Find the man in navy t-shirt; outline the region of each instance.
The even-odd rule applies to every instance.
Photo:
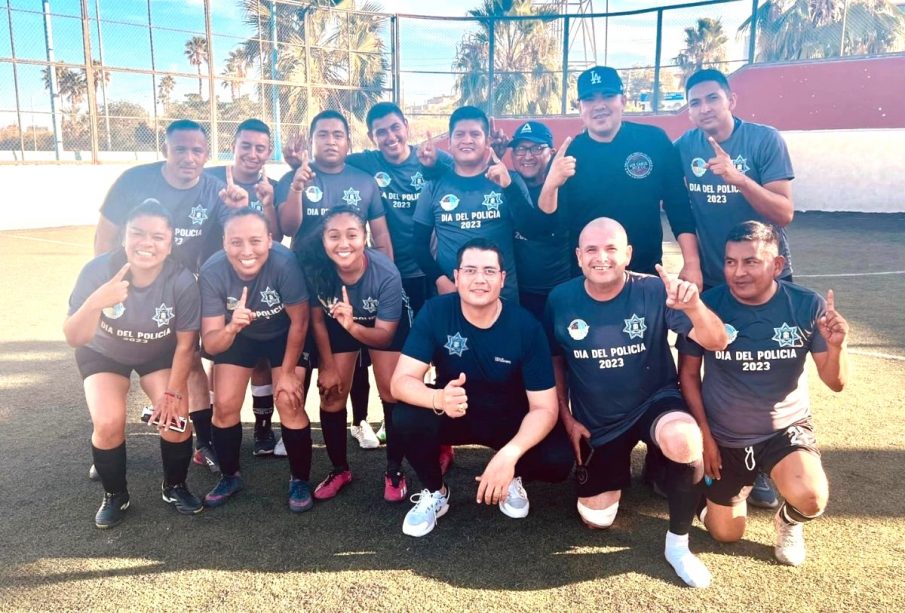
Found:
[[[454,273],[457,293],[440,296],[427,301],[415,320],[393,377],[391,391],[399,402],[393,420],[405,454],[424,486],[415,506],[406,515],[402,532],[415,537],[426,535],[448,509],[449,488],[443,481],[438,453],[441,444],[479,444],[498,450],[478,479],[477,503],[496,504],[509,517],[522,518],[528,515],[529,504],[521,478],[557,482],[566,478],[574,462],[562,427],[557,425],[555,385],[549,349],[541,326],[531,314],[513,302],[500,300],[500,293],[507,277],[500,248],[485,239],[472,239],[460,248]],[[426,386],[423,380],[432,362],[438,373],[435,387]]]

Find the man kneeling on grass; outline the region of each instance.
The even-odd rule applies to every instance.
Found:
[[[405,454],[423,484],[423,490],[412,498],[416,503],[404,518],[403,533],[418,537],[428,534],[448,509],[449,487],[443,482],[438,455],[441,444],[479,444],[498,450],[478,478],[477,503],[497,504],[504,514],[515,519],[527,517],[530,505],[521,478],[553,482],[566,480],[574,461],[563,427],[557,423],[557,400],[550,352],[542,327],[530,313],[518,305],[499,298],[506,279],[503,259],[499,247],[484,239],[472,239],[460,248],[454,275],[457,293],[443,295],[427,301],[415,320],[392,379],[392,393],[399,402],[393,420]],[[431,363],[437,368],[436,387],[425,386],[424,379]]]

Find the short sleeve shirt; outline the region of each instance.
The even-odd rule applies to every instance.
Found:
[[[417,315],[404,347],[401,353],[424,363],[433,363],[437,370],[437,385],[442,388],[461,373],[466,375],[465,389],[469,400],[469,412],[477,412],[488,417],[510,411],[523,412],[528,409],[526,391],[540,391],[553,388],[555,384],[549,348],[540,323],[527,311],[516,304],[504,300],[500,316],[488,330],[475,327],[463,315],[458,294],[447,294],[428,300]]]
[[[499,246],[502,252],[506,274],[505,284],[502,291],[503,298],[518,301],[518,283],[513,246],[515,223],[512,204],[509,199],[510,189],[523,191],[524,200],[528,201],[527,187],[518,175],[513,175],[511,185],[504,190],[481,174],[467,177],[451,172],[446,172],[440,177],[426,185],[419,198],[414,215],[414,221],[423,225],[433,227],[437,238],[437,263],[445,275],[452,279],[457,263],[457,253],[460,247],[471,239],[482,238],[492,241]]]
[[[411,147],[409,157],[401,164],[391,164],[378,150],[369,150],[348,155],[347,164],[360,169],[373,177],[380,191],[386,213],[388,227],[393,245],[394,260],[403,278],[421,277],[423,273],[417,265],[413,252],[413,216],[418,198],[427,180],[417,154],[417,147]],[[446,152],[438,151],[437,163],[447,167],[451,166],[451,157]]]
[[[687,335],[693,326],[685,314],[666,307],[666,291],[659,277],[626,272],[626,282],[622,291],[609,301],[597,301],[586,292],[583,277],[575,278],[555,288],[548,298],[545,321],[554,355],[562,355],[567,365],[571,406],[574,417],[589,429],[595,446],[611,441],[627,430],[642,416],[650,401],[666,394],[677,396],[677,373],[667,340],[668,329]]]
[[[203,317],[225,316],[226,324],[230,322],[238,301],[241,297],[243,288],[247,288],[246,307],[254,312],[254,320],[239,333],[252,340],[268,340],[287,333],[291,322],[284,307],[308,301],[308,292],[303,275],[292,252],[282,245],[274,243],[271,249],[266,262],[255,278],[248,280],[241,279],[230,264],[224,251],[216,253],[202,266],[200,278]]]
[[[560,215],[555,213],[549,216],[549,230],[545,235],[528,238],[516,230],[514,236],[514,254],[519,277],[519,288],[523,291],[546,294],[555,286],[568,280],[571,276],[571,264],[572,258],[567,234],[559,222]],[[528,187],[532,205],[536,208],[542,185]]]
[[[199,331],[201,305],[198,287],[193,274],[172,258],[168,258],[157,278],[147,287],[129,286],[126,300],[119,304],[103,310],[94,336],[87,347],[125,365],[136,366],[176,351],[176,332]],[[97,256],[82,269],[69,300],[69,315],[74,314],[95,290],[112,278],[125,264],[125,256],[120,249]],[[127,272],[125,280],[129,281],[131,277]]]
[[[377,319],[389,322],[399,321],[406,309],[400,273],[390,259],[385,255],[373,249],[365,249],[366,265],[363,275],[356,283],[345,286],[350,303],[353,308],[353,319],[360,324],[371,327]],[[316,299],[326,316],[332,317],[331,312],[334,305],[342,300],[341,285],[327,295],[312,296],[312,300]]]
[[[723,265],[725,242],[729,232],[736,224],[751,220],[769,223],[749,203],[736,187],[728,185],[706,167],[707,160],[714,156],[714,151],[702,129],[692,129],[676,141],[687,183],[698,235],[705,286],[712,287],[724,283]],[[731,137],[719,144],[729,155],[737,169],[760,185],[780,180],[793,180],[794,174],[786,144],[777,130],[771,127],[737,119]],[[787,237],[784,228],[772,224],[780,239],[780,254],[786,259],[781,278],[792,273],[791,261]]]
[[[149,198],[156,200],[170,212],[174,220],[174,255],[189,271],[198,272],[205,249],[206,236],[215,231],[215,227],[229,214],[229,208],[220,199],[219,192],[226,184],[206,173],[202,173],[197,184],[189,189],[179,189],[172,186],[164,179],[162,172],[164,162],[136,166],[125,171],[112,185],[101,208],[101,214],[115,225],[123,227],[130,212]]]
[[[370,221],[386,216],[378,187],[372,176],[347,164],[339,173],[328,173],[318,168],[315,162],[311,166],[316,176],[304,189],[302,195],[302,224],[290,243],[293,251],[299,252],[307,241],[313,238],[319,240],[318,234],[324,215],[333,208],[345,205],[357,208],[366,220]],[[285,204],[295,172],[291,170],[280,179],[275,190],[275,200],[281,207]]]
[[[221,225],[217,224],[214,231],[212,231],[206,239],[205,253],[202,257],[202,263],[211,255],[222,249],[223,239],[223,230]],[[245,183],[234,179],[234,183],[241,188],[248,194],[249,208],[263,213],[263,206],[258,199],[257,192],[257,182]],[[205,168],[204,172],[212,176],[225,184],[226,182],[226,165]],[[268,182],[275,187],[277,183],[274,179],[267,178]],[[272,231],[277,231],[279,228],[271,228]]]
[[[818,330],[817,321],[825,311],[825,301],[812,290],[779,280],[777,291],[769,301],[762,305],[752,306],[739,303],[724,284],[702,293],[703,300],[725,323],[730,339],[728,347],[721,351],[706,351],[689,339],[680,337],[677,346],[680,352],[704,357],[703,400],[709,424],[714,437],[720,444],[730,447],[746,447],[770,438],[773,434],[810,415],[810,405],[805,367],[807,352],[820,353],[827,351],[826,341]]]

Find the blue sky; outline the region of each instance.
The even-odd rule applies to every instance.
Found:
[[[151,76],[116,72],[116,68],[151,68],[151,48],[147,29],[148,9],[144,0],[87,0],[91,17],[101,12],[104,61],[113,74],[107,92],[109,100],[127,99],[151,109],[154,95]],[[464,22],[400,18],[402,84],[406,103],[416,103],[451,90],[452,76],[423,74],[414,71],[448,71],[461,36],[474,25]],[[195,73],[184,57],[184,43],[190,37],[204,32],[203,0],[151,0],[151,20],[154,25],[154,57],[156,70]],[[653,63],[656,17],[654,13],[637,16],[594,20],[598,62],[621,67]],[[684,29],[701,16],[722,17],[730,42],[730,58],[744,57],[744,41],[735,41],[734,31],[750,9],[750,2],[743,2],[664,13],[663,61],[667,61],[680,49]],[[44,61],[46,57],[41,0],[10,0],[16,57]],[[55,54],[57,61],[80,63],[84,62],[80,16],[80,0],[51,0]],[[220,73],[228,52],[250,33],[236,0],[211,0],[215,73]],[[479,0],[455,0],[426,2],[422,0],[383,0],[383,10],[390,13],[442,16],[464,16],[468,10],[479,5]],[[20,65],[18,71],[21,105],[26,112],[49,112],[49,100],[41,81],[41,67]],[[15,107],[11,64],[0,62],[0,126],[15,122]],[[681,0],[658,1],[610,0],[610,12],[676,4]],[[0,57],[11,57],[11,42],[6,24],[7,10],[0,8]],[[176,98],[197,90],[197,78],[177,77]],[[100,57],[96,23],[92,21],[92,56]],[[608,3],[599,0],[593,3],[595,11],[604,12]],[[221,96],[228,97],[228,90],[218,88]]]

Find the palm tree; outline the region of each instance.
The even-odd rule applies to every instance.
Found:
[[[209,62],[208,44],[204,37],[196,36],[188,40],[185,45],[185,49],[184,53],[190,64],[196,67],[198,75],[199,91],[199,97],[202,97],[202,80],[201,65]]]
[[[176,85],[174,77],[170,75],[164,75],[160,80],[158,84],[157,100],[163,107],[164,115],[168,115],[171,101],[171,97]]]
[[[482,19],[480,31],[466,33],[458,45],[453,67],[458,74],[455,87],[459,95],[459,104],[488,105],[490,85],[488,78],[490,27],[494,26],[494,76],[492,110],[505,114],[546,114],[557,110],[560,103],[558,94],[561,88],[561,48],[548,20],[556,14],[552,9],[539,7],[530,0],[484,0],[479,8],[469,11],[469,15]],[[534,16],[538,19],[524,20],[511,20],[497,19],[508,16]]]
[[[87,84],[84,71],[81,72],[60,66],[54,67],[57,84],[57,94],[68,102],[68,111],[70,115],[70,121],[75,123],[79,108],[87,95]],[[42,72],[42,78],[45,88],[49,91],[51,90],[50,67],[46,67]]]
[[[847,53],[881,53],[900,50],[905,42],[905,16],[890,0],[766,0],[754,15],[743,22],[739,29],[740,34],[749,33],[752,19],[757,23],[757,61],[779,61],[833,57]],[[843,19],[846,25],[844,34],[842,28]]]
[[[725,45],[729,41],[723,30],[721,19],[699,18],[694,26],[685,28],[685,46],[674,59],[682,73],[680,85],[684,85],[688,77],[695,72],[706,67],[717,67],[726,60],[726,52]]]
[[[243,48],[240,47],[232,50],[229,54],[221,76],[229,80],[222,81],[222,87],[229,88],[232,100],[235,100],[241,93],[242,80],[247,77],[251,63],[247,57]]]

